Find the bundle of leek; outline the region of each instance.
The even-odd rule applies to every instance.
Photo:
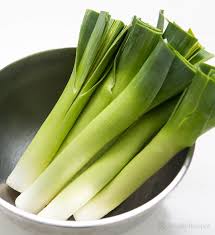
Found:
[[[88,10],[86,14],[81,28],[75,64],[71,77],[61,97],[8,179],[7,183],[16,190],[23,192],[16,200],[17,207],[44,217],[66,220],[73,214],[77,220],[94,219],[101,218],[121,203],[143,183],[164,165],[179,151],[192,145],[198,136],[205,131],[215,125],[215,67],[202,63],[214,56],[202,47],[191,30],[185,31],[176,24],[169,21],[167,27],[163,32],[165,18],[162,11],[159,13],[158,29],[151,26],[134,17],[131,26],[125,27],[121,21],[111,20],[106,12],[97,13]],[[98,153],[102,153],[99,159],[91,163]]]
[[[142,115],[147,111],[160,90],[162,89],[163,100],[170,97],[162,85],[172,76],[171,69],[174,62],[186,68],[184,70],[175,70],[175,74],[176,78],[185,70],[190,77],[190,80],[195,74],[195,72],[188,64],[178,52],[173,49],[170,45],[160,38],[159,43],[150,55],[139,71],[128,85],[111,104],[106,107],[62,152],[58,156],[27,190],[18,197],[16,201],[16,205],[21,208],[34,213],[38,212],[46,206],[69,182],[81,168],[91,160],[94,155],[113,139],[120,134],[133,123]],[[47,187],[47,185],[51,178],[55,183]]]

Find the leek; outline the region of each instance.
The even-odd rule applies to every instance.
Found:
[[[51,201],[49,205],[40,212],[38,216],[54,219],[66,220],[98,193],[103,187],[115,177],[124,166],[128,163],[159,130],[165,123],[168,119],[176,103],[177,99],[174,99],[153,110],[142,117],[133,125],[124,132],[118,139],[111,148],[108,149],[103,156],[77,178],[73,181],[60,193]],[[102,174],[98,177],[99,172]]]
[[[174,50],[167,45],[161,38],[158,44],[141,68],[135,77],[118,97],[85,128],[58,156],[27,190],[16,199],[16,206],[32,213],[37,213],[47,205],[70,181],[81,168],[88,163],[96,153],[103,147],[126,129],[140,117],[146,110],[156,96],[162,85],[167,75],[173,61],[177,55]],[[54,183],[50,185],[50,179]]]
[[[75,63],[73,71],[69,81],[63,93],[55,106],[38,132],[7,180],[7,184],[14,189],[20,192],[22,192],[27,189],[46,168],[52,160],[62,143],[64,139],[74,124],[77,118],[92,94],[110,68],[113,57],[121,43],[124,35],[127,29],[121,21],[111,19],[107,12],[98,13],[90,10],[87,10],[83,20],[80,32]]]
[[[184,93],[177,105],[169,121],[144,149],[131,160],[113,180],[89,202],[74,214],[75,220],[91,220],[100,219],[119,205],[148,179],[162,167],[176,154],[185,148],[193,145],[198,137],[206,131],[214,126],[210,121],[215,118],[215,78],[206,75],[199,71],[198,71],[191,85]]]

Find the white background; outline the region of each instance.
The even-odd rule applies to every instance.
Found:
[[[144,20],[155,24],[159,9],[164,9],[168,17],[184,27],[187,28],[191,27],[196,34],[202,44],[209,50],[215,53],[215,4],[214,0],[152,0],[147,1],[141,0],[109,0],[105,1],[99,0],[77,1],[61,0],[57,1],[51,0],[21,0],[17,1],[5,0],[0,0],[0,68],[14,61],[25,56],[39,51],[56,48],[76,46],[81,21],[86,8],[109,11],[113,17],[119,18],[129,23],[134,14],[140,17]],[[180,185],[164,202],[152,217],[143,222],[142,224],[126,234],[143,234],[162,235],[160,234],[173,235],[191,234],[198,235],[200,234],[209,235],[215,234],[215,216],[214,212],[215,206],[215,155],[215,130],[212,130],[203,136],[198,140],[194,158],[189,171]],[[14,229],[13,225],[8,221],[4,221],[0,216],[0,225],[1,229],[0,234],[9,235],[28,235],[20,231]],[[211,61],[215,64],[215,60]]]

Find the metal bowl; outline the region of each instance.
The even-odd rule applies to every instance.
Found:
[[[194,148],[184,150],[176,156],[164,167],[155,175],[148,180],[142,187],[120,206],[103,219],[95,221],[80,222],[78,221],[59,221],[44,219],[32,214],[24,212],[13,205],[18,193],[9,188],[5,183],[7,177],[10,173],[18,160],[59,97],[69,77],[72,70],[75,56],[75,48],[67,48],[48,51],[40,53],[27,57],[12,64],[0,71],[0,214],[0,218],[5,217],[9,218],[12,223],[20,227],[30,235],[41,234],[63,235],[70,234],[80,235],[85,234],[89,235],[94,234],[119,234],[126,231],[145,219],[145,218],[155,207],[164,198],[171,192],[182,179],[188,168],[192,158]]]

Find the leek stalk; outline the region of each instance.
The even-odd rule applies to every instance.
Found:
[[[75,64],[70,79],[57,103],[41,127],[24,153],[22,157],[7,180],[7,184],[12,188],[20,192],[22,192],[27,189],[46,168],[50,164],[63,141],[74,124],[80,113],[94,91],[106,74],[126,32],[127,29],[121,21],[111,19],[109,14],[105,12],[98,13],[90,10],[87,10],[82,23],[76,55]]]

